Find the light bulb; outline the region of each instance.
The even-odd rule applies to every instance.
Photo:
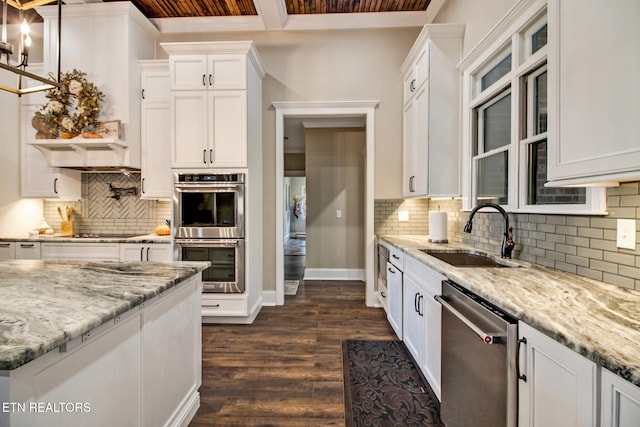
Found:
[[[26,19],[24,19],[20,27],[21,33],[24,35],[28,35],[30,31],[30,29]]]

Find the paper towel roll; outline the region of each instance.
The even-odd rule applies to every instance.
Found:
[[[447,212],[435,211],[429,211],[429,241],[437,243],[448,243],[447,234]]]

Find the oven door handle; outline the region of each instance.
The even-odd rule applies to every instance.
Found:
[[[447,302],[445,297],[442,295],[437,295],[433,297],[447,310],[470,329],[486,344],[500,344],[505,342],[506,335],[497,333],[489,333],[483,331],[471,321]]]
[[[176,245],[183,247],[236,247],[240,244],[241,240],[226,239],[222,240],[218,239],[210,239],[205,241],[199,240],[181,240],[183,241],[176,240]]]
[[[189,191],[189,192],[198,191],[208,190],[221,191],[237,191],[242,188],[242,184],[227,184],[219,183],[221,184],[205,183],[194,183],[190,184],[184,183],[174,184],[175,190],[184,192]]]

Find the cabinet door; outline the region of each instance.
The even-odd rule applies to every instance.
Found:
[[[418,284],[406,274],[403,281],[404,292],[403,297],[404,302],[403,307],[403,333],[404,331],[403,341],[413,356],[417,363],[421,366],[423,365],[424,327],[424,320],[423,316],[424,310],[424,294]]]
[[[173,253],[172,246],[169,244],[158,243],[160,244],[150,244],[146,245],[146,260],[149,261],[160,262],[173,261]]]
[[[16,259],[41,259],[40,242],[17,242],[15,249],[15,255]]]
[[[620,179],[640,178],[640,145],[637,140],[640,129],[640,86],[637,82],[640,74],[640,57],[637,53],[640,30],[637,19],[640,14],[640,2],[632,0],[617,2],[614,8],[605,2],[594,0],[550,0],[549,5],[549,40],[550,44],[549,67],[549,148],[548,177],[550,181],[568,179],[582,179],[584,183]]]
[[[602,405],[602,427],[637,427],[640,419],[640,387],[629,382],[611,372],[606,369],[602,369],[601,393]]]
[[[428,194],[428,119],[428,84],[425,84],[418,92],[410,103],[405,107],[403,127],[404,131],[403,140],[403,197],[415,197],[424,196]]]
[[[124,243],[120,245],[120,261],[127,262],[134,262],[136,261],[141,262],[145,260],[145,245],[142,244]]]
[[[247,89],[246,64],[246,56],[243,54],[221,54],[219,55],[209,55],[207,59],[208,61],[208,70],[210,78],[209,82],[209,88],[216,90]]]
[[[14,259],[15,257],[15,243],[11,242],[0,242],[0,259]]]
[[[399,339],[403,340],[403,276],[401,271],[395,267],[388,261],[386,265],[387,273],[388,310],[387,318]]]
[[[171,90],[203,90],[208,88],[208,67],[206,55],[172,55],[169,60],[170,74],[170,86]]]
[[[21,126],[22,154],[21,177],[21,193],[23,197],[56,198],[81,199],[81,172],[69,169],[52,168],[47,163],[43,154],[29,143],[35,141],[36,130],[31,126],[31,120],[40,107],[33,105],[26,105],[21,108]]]
[[[522,322],[519,326],[520,339],[526,338],[526,351],[519,361],[521,367],[525,367],[522,373],[526,376],[526,380],[519,380],[519,427],[575,426],[597,426],[597,420],[595,415],[596,389],[596,364]]]
[[[415,165],[414,162],[414,149],[416,142],[415,127],[417,106],[413,100],[408,104],[406,105],[403,114],[403,197],[410,197],[414,196]]]
[[[142,103],[164,103],[168,105],[170,93],[170,80],[168,68],[165,70],[149,70],[141,71],[141,99]]]
[[[247,144],[247,91],[214,91],[209,93],[210,137],[209,148],[213,167],[247,167],[247,162],[246,148]]]
[[[208,146],[208,124],[209,119],[207,103],[207,92],[199,91],[174,91],[171,95],[171,122],[172,126],[171,133],[171,166],[175,168],[199,168],[208,167],[213,155]]]
[[[159,103],[143,102],[141,108],[141,198],[146,199],[171,198],[172,192],[171,163],[170,122],[170,112],[169,103]]]

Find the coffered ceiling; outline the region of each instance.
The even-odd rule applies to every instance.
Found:
[[[287,30],[368,28],[419,27],[432,21],[446,0],[131,0],[132,3],[164,33],[189,32]],[[16,8],[28,9],[42,5],[56,3],[52,0],[7,0],[8,4]],[[121,1],[126,0],[64,0],[63,4],[76,4]]]

